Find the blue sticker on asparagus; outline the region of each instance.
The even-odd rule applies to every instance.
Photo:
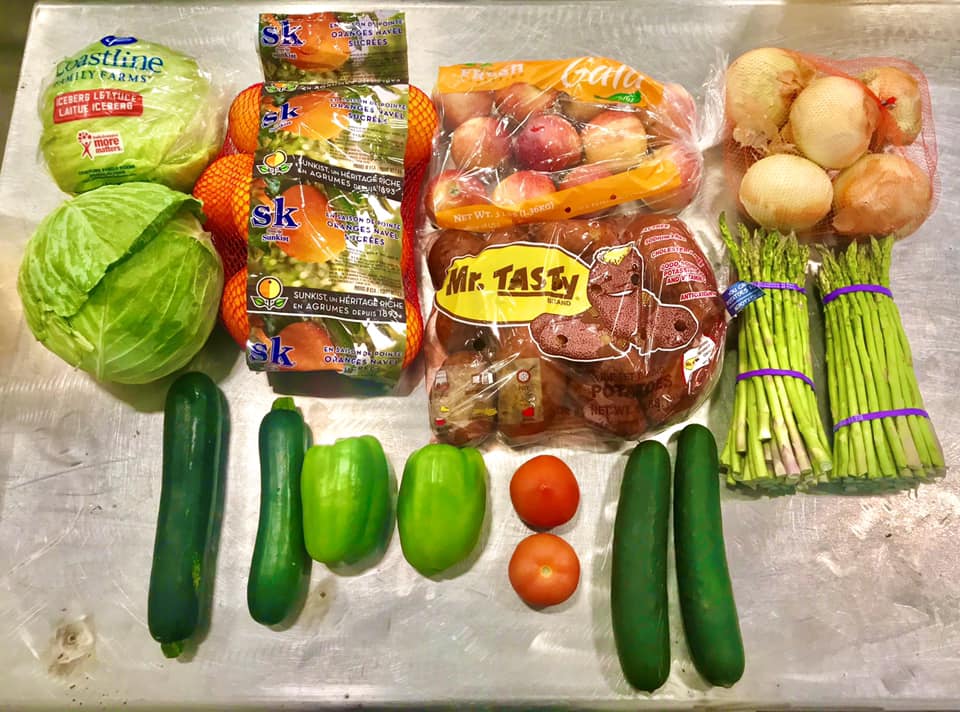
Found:
[[[735,317],[748,305],[764,296],[764,291],[759,287],[749,282],[737,281],[730,286],[722,295],[723,300],[729,313]]]

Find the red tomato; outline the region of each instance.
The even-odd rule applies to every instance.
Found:
[[[509,577],[511,584],[521,599],[531,606],[540,607],[552,606],[561,603],[569,598],[577,588],[580,576],[580,563],[574,550],[566,541],[555,535],[544,533],[538,533],[530,536],[520,542],[509,563]]]
[[[547,529],[563,524],[572,518],[578,507],[580,496],[579,488],[575,476],[568,466],[558,458],[550,455],[542,455],[533,458],[520,466],[511,479],[510,488],[510,496],[515,509],[522,520],[533,528]]]

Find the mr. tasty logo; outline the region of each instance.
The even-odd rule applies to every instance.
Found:
[[[575,314],[589,308],[584,288],[589,268],[575,256],[560,248],[532,243],[519,242],[490,247],[475,256],[457,257],[452,261],[443,284],[436,296],[438,308],[458,320],[478,323],[525,324],[544,312],[556,314]]]

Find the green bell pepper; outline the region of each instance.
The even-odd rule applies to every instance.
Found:
[[[486,507],[486,469],[481,454],[474,448],[459,449],[448,444],[430,444],[413,453],[406,462],[397,502],[397,519],[402,550],[407,561],[421,573],[427,576],[434,575],[464,560],[478,543]]]
[[[385,540],[390,519],[390,486],[389,467],[381,444],[373,435],[340,439],[332,445],[313,446],[306,452],[301,478],[304,537],[307,551],[314,560],[329,565],[356,562],[373,552]]]

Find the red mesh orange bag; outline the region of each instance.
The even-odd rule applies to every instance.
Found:
[[[765,228],[796,232],[814,239],[844,241],[872,235],[904,237],[914,233],[934,209],[939,190],[937,175],[937,147],[928,84],[921,70],[908,62],[890,58],[829,59],[778,48],[760,48],[741,55],[727,69],[725,79],[725,170],[730,189],[737,196],[741,211]]]

